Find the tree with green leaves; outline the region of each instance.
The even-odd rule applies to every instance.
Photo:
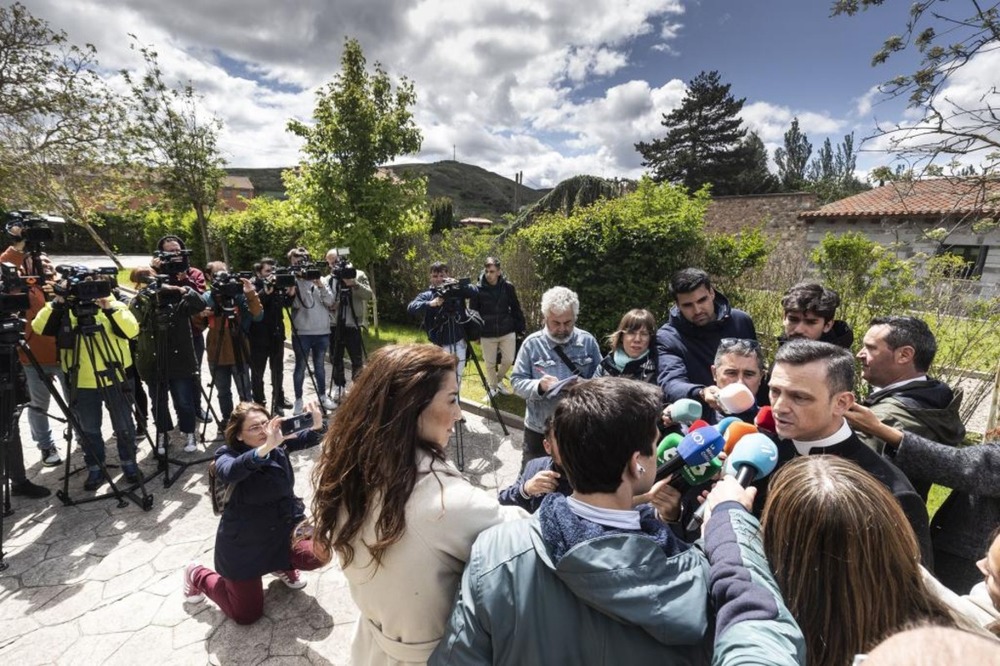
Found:
[[[431,219],[431,234],[440,233],[453,227],[455,221],[453,200],[449,197],[437,197],[429,203],[429,208]]]
[[[122,107],[118,98],[101,77],[94,47],[72,45],[64,32],[55,30],[46,22],[34,16],[19,2],[9,7],[0,7],[0,201],[6,209],[27,209],[59,215],[85,229],[97,245],[117,263],[113,251],[97,233],[109,191],[120,178],[121,170],[115,162],[122,118]]]
[[[800,131],[798,117],[792,119],[790,127],[784,134],[784,146],[776,149],[774,155],[778,170],[778,176],[783,190],[787,192],[801,191],[805,185],[806,175],[806,170],[812,151],[812,145],[805,134]]]
[[[962,70],[981,61],[1000,46],[1000,10],[996,3],[985,4],[975,0],[948,3],[941,0],[916,0],[910,7],[909,17],[901,33],[889,36],[872,58],[872,66],[884,65],[894,54],[910,52],[920,59],[915,71],[894,76],[880,86],[880,92],[888,99],[905,98],[907,105],[921,114],[915,121],[911,118],[896,124],[877,126],[876,136],[887,138],[893,150],[901,157],[911,162],[930,164],[940,157],[980,155],[987,171],[994,171],[1000,159],[1000,94],[996,87],[987,86],[973,96],[962,95],[960,91],[950,92],[950,86]],[[852,16],[883,4],[885,0],[836,0],[832,5],[832,14]]]
[[[807,189],[816,193],[821,204],[826,204],[871,188],[855,176],[857,154],[854,147],[854,132],[844,136],[843,142],[838,144],[835,152],[829,138],[826,138],[816,157],[809,165],[807,176]]]
[[[773,193],[779,189],[779,182],[769,169],[767,149],[760,137],[755,131],[749,131],[740,146],[743,156],[744,169],[737,175],[734,184],[735,191],[741,194],[749,195]]]
[[[213,258],[209,228],[209,219],[219,199],[219,191],[225,177],[225,163],[217,144],[222,122],[217,116],[206,114],[200,107],[200,100],[190,83],[171,87],[164,82],[156,51],[146,46],[138,46],[133,42],[131,47],[142,55],[145,68],[139,77],[124,69],[121,74],[130,88],[129,117],[126,127],[129,141],[125,158],[137,173],[130,179],[126,196],[133,200],[144,198],[146,193],[153,192],[177,210],[194,210],[206,258]]]
[[[422,138],[411,111],[417,99],[412,83],[404,77],[394,82],[378,62],[370,72],[358,40],[349,38],[345,41],[340,71],[332,82],[318,93],[311,125],[294,119],[288,123],[289,131],[304,140],[300,168],[287,180],[290,196],[313,214],[319,229],[339,245],[350,247],[352,260],[373,275],[375,263],[388,258],[394,241],[417,216],[426,216],[424,180],[395,176],[380,167],[397,157],[418,152]]]
[[[685,185],[693,193],[706,184],[711,184],[713,195],[739,194],[737,183],[740,175],[747,167],[747,153],[740,148],[746,132],[739,115],[745,102],[745,98],[735,99],[730,91],[731,85],[722,83],[718,71],[699,73],[689,84],[687,92],[679,107],[664,115],[661,124],[668,131],[663,138],[635,144],[636,149],[643,157],[643,165],[650,168],[654,181]]]

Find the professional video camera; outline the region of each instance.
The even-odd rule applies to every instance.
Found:
[[[345,279],[355,280],[357,276],[357,270],[349,261],[350,248],[337,248],[338,261],[331,267],[331,274],[338,282]]]
[[[471,282],[471,278],[464,278],[458,279],[450,278],[446,278],[441,285],[431,287],[432,294],[436,297],[440,297],[446,300],[450,298],[462,298],[465,288],[469,286]]]
[[[28,310],[30,305],[27,293],[12,294],[11,290],[24,288],[26,281],[19,274],[15,265],[4,261],[0,266],[0,315],[19,313]]]
[[[171,277],[181,273],[186,273],[190,268],[190,256],[193,250],[184,249],[171,252],[155,251],[152,256],[161,261],[157,272]]]
[[[252,272],[242,272],[230,273],[223,271],[214,275],[211,285],[212,292],[224,299],[233,299],[243,292],[243,285],[241,281],[243,279],[253,280],[254,276]]]
[[[51,242],[54,238],[54,232],[49,224],[62,224],[66,222],[63,217],[36,214],[29,210],[22,210],[9,212],[6,217],[5,226],[8,232],[12,226],[20,225],[22,229],[20,238],[29,243],[42,243]]]
[[[264,284],[277,289],[284,289],[295,286],[296,275],[294,271],[296,267],[276,267],[269,278],[264,280]]]
[[[167,275],[150,275],[139,279],[147,285],[142,291],[150,297],[155,299],[157,306],[171,306],[180,303],[184,295],[184,291],[175,289],[163,289],[164,285],[169,283],[172,277]]]
[[[295,278],[306,281],[319,280],[322,276],[322,265],[314,262],[309,261],[290,267]]]
[[[114,267],[103,267],[92,269],[82,265],[75,265],[63,264],[56,266],[56,270],[63,278],[64,282],[57,282],[54,288],[55,293],[70,302],[89,303],[99,299],[111,297],[112,293],[112,283],[107,280],[107,276],[115,276],[118,270]]]

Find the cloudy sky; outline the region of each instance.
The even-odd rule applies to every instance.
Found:
[[[875,122],[906,121],[900,104],[881,102],[872,90],[879,82],[912,69],[913,59],[895,58],[887,65],[872,69],[869,59],[887,35],[901,33],[909,3],[898,0],[855,17],[829,18],[829,0],[290,0],[22,0],[32,13],[67,33],[72,42],[95,44],[101,65],[111,71],[142,66],[128,35],[157,50],[167,81],[190,81],[204,97],[204,106],[226,123],[221,145],[231,167],[289,166],[297,162],[299,141],[284,130],[289,117],[309,121],[317,90],[335,77],[345,36],[358,38],[369,62],[380,61],[391,75],[411,78],[419,95],[415,115],[424,138],[422,151],[399,162],[431,162],[454,157],[509,177],[521,170],[528,187],[549,187],[575,174],[635,177],[643,172],[633,143],[663,135],[659,120],[683,98],[686,82],[703,70],[718,69],[737,97],[746,97],[743,120],[759,133],[772,152],[795,115],[817,150],[827,135],[836,142],[853,130],[858,140],[870,134]],[[983,64],[961,82],[972,96],[998,83],[1000,68]],[[862,171],[888,161],[873,142],[858,164]]]

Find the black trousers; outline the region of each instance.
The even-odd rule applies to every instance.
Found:
[[[360,328],[344,326],[338,340],[335,327],[331,329],[330,339],[331,361],[333,368],[333,384],[339,387],[344,387],[346,383],[344,361],[344,354],[345,348],[350,356],[352,367],[352,381],[358,377],[363,367],[364,359],[361,333]]]
[[[269,366],[272,388],[272,394],[278,402],[284,401],[283,384],[283,374],[284,340],[275,336],[260,340],[250,340],[250,359],[251,391],[253,401],[263,405],[267,404],[264,393],[264,377],[265,367]]]

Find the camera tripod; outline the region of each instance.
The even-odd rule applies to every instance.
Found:
[[[332,397],[334,383],[340,391],[346,384],[343,356],[346,349],[351,357],[352,369],[352,382],[367,356],[362,337],[360,324],[353,305],[352,288],[340,285],[337,290],[335,323],[330,350],[333,373],[333,380],[328,387],[327,395]],[[349,312],[356,326],[352,327],[347,327],[347,316]],[[356,336],[355,342],[357,346],[352,346],[351,341],[346,338],[350,336]],[[330,284],[332,290],[335,277],[331,275]],[[356,353],[359,348],[361,353]]]
[[[0,360],[6,359],[0,369],[0,492],[2,504],[0,508],[0,572],[8,568],[3,547],[4,519],[14,513],[11,504],[11,486],[8,467],[9,459],[8,447],[22,445],[13,425],[19,420],[23,405],[17,405],[16,393],[17,373],[19,369],[15,347],[22,337],[24,319],[13,318],[0,321]]]
[[[216,369],[218,368],[224,340],[229,339],[233,355],[231,378],[236,387],[237,395],[240,401],[248,401],[252,399],[249,373],[248,350],[240,323],[237,319],[237,310],[239,306],[232,297],[222,297],[221,304],[214,295],[215,305],[215,316],[222,319],[215,346],[214,363],[212,361],[213,356],[209,356],[209,365],[211,373],[211,379],[207,390],[206,401],[211,411],[211,398],[216,386]],[[224,414],[222,404],[216,422],[219,434],[223,432],[230,414]],[[208,424],[203,421],[200,438],[204,444]],[[203,460],[212,460],[214,455]],[[201,461],[196,461],[187,464],[194,464]],[[216,416],[213,409],[211,415]]]
[[[148,512],[152,507],[153,496],[146,491],[144,475],[139,471],[137,481],[123,490],[116,485],[102,456],[97,455],[96,446],[104,446],[103,440],[99,444],[89,441],[85,434],[77,414],[71,407],[78,407],[81,352],[85,353],[94,373],[95,387],[100,397],[100,403],[107,407],[115,433],[120,457],[127,450],[133,463],[137,465],[134,426],[130,434],[128,427],[137,409],[131,390],[126,384],[125,364],[115,351],[103,325],[96,321],[97,303],[81,303],[67,308],[61,315],[67,319],[73,314],[78,320],[72,327],[73,341],[73,363],[67,372],[67,384],[69,388],[68,405],[56,391],[51,378],[46,375],[26,344],[22,341],[21,346],[35,369],[39,373],[51,395],[65,415],[70,426],[66,432],[67,449],[63,488],[55,494],[66,505],[82,504],[113,497],[118,500],[118,508],[126,506],[126,497]],[[78,432],[84,452],[97,466],[110,487],[110,492],[75,501],[69,493],[69,477],[81,470],[70,472],[72,431]]]
[[[460,308],[455,305],[449,305],[447,298],[439,311],[432,330],[446,330],[449,338],[452,342],[448,344],[449,352],[457,358],[457,338],[456,333],[469,317],[464,305]],[[501,416],[494,397],[488,388],[488,383],[471,341],[466,340],[466,360],[471,360],[480,378],[482,385],[503,432],[505,436],[510,434]],[[464,471],[465,462],[464,451],[463,429],[464,419],[457,424],[455,429],[456,443],[456,465],[458,469]],[[456,375],[459,399],[461,395],[461,376],[456,365]],[[466,320],[460,319],[465,314]]]

